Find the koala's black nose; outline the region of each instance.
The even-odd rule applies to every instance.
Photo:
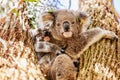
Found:
[[[70,29],[70,25],[68,21],[66,21],[63,23],[63,27],[65,31],[68,31]]]
[[[50,36],[50,32],[46,30],[44,30],[44,34],[43,32],[44,36]]]

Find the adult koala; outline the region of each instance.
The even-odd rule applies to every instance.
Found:
[[[76,80],[76,73],[75,68],[72,63],[74,63],[74,60],[77,60],[82,53],[86,50],[93,44],[99,41],[103,38],[107,38],[112,40],[116,39],[117,40],[118,38],[116,34],[108,30],[104,30],[100,28],[99,27],[88,30],[87,29],[90,23],[90,16],[87,14],[82,12],[78,12],[67,10],[57,10],[59,11],[49,12],[44,13],[42,17],[43,21],[44,27],[46,27],[51,34],[52,36],[50,37],[51,39],[50,43],[57,45],[63,49],[65,49],[65,53],[67,54],[62,54],[56,57],[54,61],[52,63],[50,70],[50,76],[52,80]],[[37,47],[38,49],[40,48],[38,47]]]

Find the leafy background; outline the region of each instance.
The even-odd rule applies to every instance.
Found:
[[[78,10],[78,6],[79,8],[78,3],[79,3],[78,1],[80,0],[25,0],[27,5],[27,11],[26,9],[25,14],[27,14],[27,16],[31,19],[31,23],[34,27],[41,26],[39,23],[38,19],[40,19],[40,17],[41,13],[42,13],[46,11],[50,11],[58,9],[65,9]],[[18,7],[17,6],[16,2],[17,4],[19,0],[0,0],[0,19],[1,17],[6,15],[8,11],[14,7]],[[120,1],[119,0],[117,1],[118,0],[113,0],[113,4],[118,14],[120,15],[120,9],[119,5]],[[120,19],[118,19],[119,21],[120,23]]]
[[[27,5],[26,7],[27,7],[26,11],[23,13],[27,14],[28,18],[30,18],[31,22],[32,25],[34,25],[32,26],[36,28],[37,26],[40,27],[41,25],[39,22],[40,17],[41,13],[45,12],[46,11],[52,11],[58,9],[67,9],[78,10],[78,0],[73,1],[75,0],[25,0],[25,1]],[[0,6],[1,4],[0,9],[0,18],[6,15],[8,11],[14,7],[17,7],[17,4],[19,0],[0,0]],[[15,13],[17,13],[16,11]]]

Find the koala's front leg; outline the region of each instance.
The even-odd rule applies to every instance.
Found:
[[[108,30],[104,30],[98,27],[96,28],[94,28],[80,34],[80,44],[82,47],[81,51],[78,53],[82,54],[85,50],[89,48],[89,46],[90,46],[103,38],[107,38],[113,40],[115,39],[118,40],[118,37],[115,33]]]
[[[56,54],[57,55],[62,54],[60,53],[64,53],[64,50],[62,49],[58,46],[49,42],[43,41],[38,41],[40,42],[36,42],[34,45],[36,53],[37,52],[46,52],[44,53],[48,52],[52,52]]]

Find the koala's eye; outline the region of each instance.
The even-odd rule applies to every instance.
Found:
[[[60,26],[60,23],[57,23],[57,26]]]
[[[74,22],[73,20],[72,24],[76,23]]]

